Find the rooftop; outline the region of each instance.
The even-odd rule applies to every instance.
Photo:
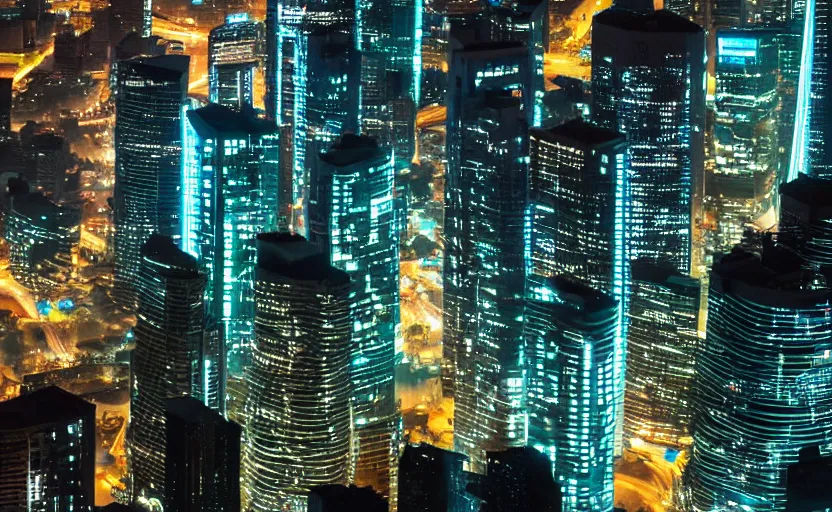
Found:
[[[617,132],[599,126],[582,118],[578,118],[567,122],[549,129],[533,129],[532,132],[536,134],[573,142],[582,145],[600,145],[612,142],[623,142],[626,140],[624,136]]]
[[[178,417],[186,423],[193,424],[206,424],[235,425],[234,423],[224,418],[220,414],[206,406],[198,400],[192,397],[176,397],[167,399],[165,405],[167,414]]]
[[[204,138],[226,138],[241,137],[250,135],[258,136],[277,132],[277,127],[271,122],[257,118],[252,111],[238,111],[218,104],[210,103],[204,107],[187,112],[188,120],[200,136]]]
[[[56,386],[50,386],[5,402],[0,403],[0,430],[11,430],[29,428],[60,422],[72,421],[85,416],[95,416],[95,405],[83,399]]]
[[[565,303],[568,303],[580,311],[586,313],[594,313],[617,307],[615,301],[607,295],[585,284],[570,278],[563,276],[556,276],[550,280],[551,287],[558,295],[559,299]]]
[[[141,248],[141,255],[148,258],[157,263],[169,268],[170,273],[183,273],[195,277],[199,274],[196,258],[178,248],[174,242],[170,237],[158,234],[153,234]]]
[[[646,258],[635,260],[631,262],[631,277],[633,281],[644,281],[676,288],[680,291],[687,289],[692,293],[699,294],[699,281],[689,276],[680,273],[673,264],[665,261],[657,262]]]
[[[668,10],[633,10],[622,7],[614,6],[599,13],[594,16],[593,23],[599,23],[620,28],[625,30],[654,33],[701,33],[703,28],[687,19]]]
[[[781,196],[787,196],[808,206],[821,207],[827,207],[832,206],[832,180],[814,178],[802,173],[799,173],[797,179],[781,185],[779,189]]]
[[[331,148],[328,152],[320,154],[320,159],[327,164],[337,167],[344,167],[356,164],[365,161],[389,159],[390,154],[379,146],[375,139],[366,135],[344,134]]]
[[[328,260],[327,256],[320,252],[319,248],[299,235],[286,232],[270,232],[257,235],[257,261],[258,267],[290,279],[301,281],[329,281],[340,284],[349,283],[350,279],[348,274],[332,266]]]

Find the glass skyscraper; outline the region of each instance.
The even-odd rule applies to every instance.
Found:
[[[631,197],[630,234],[632,257],[647,257],[670,260],[683,274],[691,271],[693,232],[702,215],[701,209],[704,184],[705,52],[705,34],[699,26],[669,11],[637,10],[615,6],[594,16],[592,30],[592,117],[599,125],[624,133],[630,146],[630,185]]]
[[[778,50],[775,38],[779,33],[774,30],[725,30],[717,32],[715,120],[714,134],[715,158],[714,179],[716,191],[710,195],[716,198],[717,218],[717,238],[716,249],[727,253],[740,241],[746,226],[753,223],[763,229],[770,227],[776,221],[775,207],[777,203],[777,109],[779,105],[778,84]]]
[[[530,202],[528,215],[530,226],[527,230],[527,295],[541,294],[553,276],[568,276],[608,295],[616,301],[618,316],[614,347],[615,408],[618,433],[622,432],[626,350],[626,288],[628,281],[629,156],[626,139],[618,133],[582,120],[575,120],[548,130],[533,129],[530,136]]]
[[[350,418],[350,344],[353,321],[351,317],[352,288],[348,274],[331,266],[326,255],[299,235],[268,233],[257,235],[256,314],[256,336],[252,352],[252,362],[246,374],[250,389],[246,409],[245,442],[243,446],[243,467],[244,509],[259,512],[271,512],[277,510],[305,511],[308,491],[319,484],[347,484],[351,433]]]
[[[700,286],[697,280],[681,274],[670,264],[663,264],[641,259],[631,263],[631,283],[629,291],[627,377],[624,407],[625,414],[624,429],[628,436],[668,445],[685,445],[690,443],[690,422],[692,411],[692,389],[696,360],[701,344],[697,330],[700,300]]]
[[[135,349],[131,352],[130,421],[127,433],[127,447],[133,487],[132,492],[133,499],[136,503],[152,499],[163,501],[165,497],[165,399],[190,395],[202,399],[204,380],[202,370],[206,356],[204,330],[204,297],[206,278],[199,270],[196,259],[177,248],[171,238],[153,234],[141,250],[142,262],[136,279],[139,290],[137,320],[135,330]]]
[[[832,264],[832,212],[828,209],[832,202],[832,180],[811,177],[801,173],[797,179],[780,186],[781,202],[779,236],[784,239],[784,243],[791,247],[810,265],[816,268]]]
[[[178,238],[181,232],[180,216],[182,209],[182,174],[180,157],[182,152],[182,119],[187,95],[189,57],[180,54],[148,58],[138,58],[119,62],[117,67],[116,116],[114,135],[115,157],[114,216],[115,235],[114,240],[115,268],[114,272],[115,296],[121,306],[130,309],[135,308],[137,299],[136,281],[140,264],[140,249],[153,232]]]
[[[224,89],[226,93],[235,81],[249,84],[248,96],[251,96],[254,84],[254,70],[261,62],[264,56],[264,27],[262,23],[249,19],[248,15],[244,13],[227,15],[226,23],[212,29],[209,35],[208,58],[209,101],[231,107],[230,101],[226,98],[221,97]],[[223,74],[221,66],[229,64],[246,65],[240,68],[240,72],[249,75],[241,80],[233,80],[234,76],[230,76],[226,67]]]
[[[619,315],[617,301],[583,284],[561,277],[547,279],[546,286],[532,292],[526,308],[526,354],[528,369],[528,443],[549,458],[563,495],[563,511],[589,511],[606,512],[613,509],[613,464],[617,410],[614,350]]]
[[[693,425],[694,443],[691,459],[685,475],[690,511],[710,511],[724,509],[786,511],[786,468],[798,460],[798,453],[803,446],[827,446],[832,438],[832,319],[830,312],[832,294],[821,274],[803,269],[803,261],[792,252],[774,245],[767,236],[759,253],[739,250],[715,263],[711,273],[706,341],[696,364]]]
[[[449,165],[447,173],[445,227],[447,240],[443,298],[446,318],[445,363],[452,376],[455,401],[455,448],[470,457],[471,467],[480,472],[484,470],[485,452],[525,445],[527,419],[525,403],[523,338],[523,302],[525,290],[524,230],[528,187],[528,130],[522,100],[507,90],[472,88],[448,121],[449,131],[453,122],[453,139],[448,139]]]
[[[494,173],[500,159],[510,159],[495,148],[489,148],[486,140],[494,136],[521,160],[506,165],[526,169],[525,160],[529,149],[524,149],[528,136],[526,127],[533,124],[535,84],[528,46],[520,42],[477,42],[475,32],[467,29],[452,31],[450,64],[447,96],[446,147],[447,163],[446,167],[444,229],[446,239],[443,270],[443,293],[444,329],[442,375],[443,393],[449,396],[455,395],[457,351],[461,354],[465,344],[464,337],[474,335],[467,333],[471,303],[469,299],[471,266],[474,256],[471,227],[474,216],[470,183],[475,179],[468,171],[485,164]],[[487,95],[499,103],[498,91],[502,90],[518,99],[519,120],[504,121],[511,116],[491,118],[486,124],[493,133],[483,132],[476,125],[488,90],[495,90]],[[524,204],[527,185],[524,170],[514,191]],[[465,144],[473,144],[477,149],[466,149]],[[508,245],[513,252],[521,247]],[[520,120],[524,121],[523,127],[517,124]],[[502,109],[496,108],[495,115]]]
[[[187,112],[183,161],[183,204],[182,245],[185,251],[196,256],[207,277],[206,305],[209,316],[222,323],[228,359],[228,372],[240,377],[247,358],[248,346],[253,338],[255,243],[257,233],[277,229],[279,187],[278,166],[279,149],[276,128],[272,123],[256,118],[252,112],[240,112],[214,104]]]
[[[370,485],[383,495],[387,496],[396,465],[399,424],[394,383],[395,349],[400,327],[399,318],[399,215],[394,198],[394,171],[391,151],[378,146],[375,140],[367,136],[345,135],[326,152],[320,154],[312,168],[309,205],[310,241],[315,244],[329,257],[331,264],[349,274],[353,285],[351,358],[350,365],[352,421],[355,439],[352,456],[355,483],[360,486]]]

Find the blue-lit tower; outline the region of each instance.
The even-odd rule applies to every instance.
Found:
[[[227,15],[225,24],[213,28],[209,34],[208,61],[209,101],[233,108],[242,103],[252,105],[255,77],[255,71],[264,58],[264,24],[250,19],[246,13]]]
[[[796,462],[801,447],[828,445],[832,437],[832,318],[830,311],[832,292],[827,286],[827,270],[806,270],[800,257],[764,238],[762,250],[754,251],[736,250],[713,265],[710,280],[707,335],[696,363],[693,428],[694,444],[691,459],[685,474],[689,510],[700,511],[726,510],[786,511],[786,467]]]
[[[256,118],[252,113],[240,112],[214,104],[188,112],[185,130],[182,246],[187,252],[196,256],[208,278],[206,293],[206,308],[212,318],[222,323],[228,359],[228,373],[240,376],[247,360],[247,349],[253,336],[255,243],[257,233],[277,229],[277,200],[280,184],[278,176],[278,147],[276,127],[269,122]]]
[[[394,383],[395,348],[399,330],[399,216],[394,199],[394,171],[391,151],[378,146],[375,140],[367,136],[345,135],[326,152],[320,154],[312,168],[309,205],[310,241],[318,246],[330,259],[332,265],[348,273],[353,284],[352,318],[353,322],[350,367],[352,390],[351,402],[354,439],[352,459],[355,483],[360,486],[370,485],[380,493],[387,496],[391,491],[391,473],[396,467],[399,420],[397,412]]]
[[[563,277],[546,278],[545,286],[531,292],[525,312],[528,373],[528,443],[549,458],[563,495],[563,510],[609,512],[613,504],[613,464],[617,410],[614,350],[619,313],[617,301],[588,286]]]
[[[567,276],[610,296],[616,301],[618,318],[614,342],[614,372],[615,386],[613,396],[618,427],[623,426],[623,406],[625,382],[626,344],[626,289],[629,273],[628,221],[629,217],[629,157],[626,139],[620,134],[583,120],[574,120],[549,130],[533,129],[530,135],[530,184],[529,227],[527,233],[528,294],[532,296],[544,293],[553,276]]]
[[[189,58],[180,54],[148,58],[139,58],[118,62],[116,85],[116,118],[114,136],[115,156],[114,219],[115,235],[114,240],[115,268],[114,272],[115,296],[121,307],[135,309],[137,293],[135,282],[140,262],[140,248],[154,232],[178,238],[181,234],[182,188],[181,156],[182,150],[182,117],[186,104]]]
[[[715,191],[711,194],[717,201],[717,234],[716,249],[727,253],[741,240],[745,227],[753,223],[763,229],[770,227],[776,218],[777,190],[777,109],[779,105],[778,86],[778,50],[775,39],[779,31],[763,29],[725,30],[717,32],[715,120],[714,133],[714,179]],[[768,221],[763,217],[768,213]]]
[[[594,16],[592,27],[592,119],[602,126],[622,133],[630,144],[631,235],[632,258],[645,257],[670,260],[683,274],[699,264],[698,255],[691,250],[694,230],[702,216],[701,208],[704,185],[705,39],[702,28],[686,19],[669,11],[648,9],[636,10],[621,6],[614,6]]]
[[[488,123],[489,129],[497,131],[496,137],[507,144],[509,138],[522,139],[509,151],[516,152],[526,144],[527,132],[525,127],[533,125],[535,83],[527,46],[520,42],[490,42],[478,43],[473,32],[466,29],[451,35],[451,53],[447,96],[446,147],[447,160],[445,192],[445,239],[443,293],[444,325],[442,383],[444,395],[455,395],[457,352],[463,350],[468,326],[467,311],[470,305],[466,297],[470,291],[468,274],[472,271],[474,252],[469,224],[476,213],[471,212],[470,179],[466,170],[487,161],[492,171],[498,160],[509,156],[493,156],[498,151],[477,140],[477,117],[484,100],[484,91],[493,89],[492,98],[501,89],[518,100],[523,126],[516,125],[516,120],[508,116],[510,125],[502,126],[495,120]],[[471,152],[482,151],[466,163],[465,144],[477,145]],[[528,154],[526,149],[516,155],[524,161]],[[528,188],[525,182],[520,188]]]
[[[455,124],[454,144],[448,141],[449,163],[446,196],[446,265],[444,300],[446,320],[445,352],[446,378],[453,376],[452,391],[455,397],[455,449],[469,456],[472,467],[480,472],[484,471],[485,453],[525,445],[527,414],[525,403],[523,336],[523,303],[525,288],[524,230],[528,185],[528,134],[523,100],[506,89],[473,89],[448,121]]]

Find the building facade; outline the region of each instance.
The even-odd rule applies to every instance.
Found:
[[[233,77],[229,75],[227,67],[222,74],[221,66],[230,64],[245,65],[246,80],[241,81],[245,85],[249,84],[248,96],[252,96],[255,69],[262,63],[265,53],[265,29],[263,24],[250,19],[248,15],[244,13],[227,15],[225,24],[213,28],[209,34],[208,57],[209,101],[231,107],[228,99],[222,98],[234,82]],[[254,103],[248,102],[249,107]]]
[[[395,473],[399,425],[394,383],[396,342],[400,336],[399,303],[399,215],[394,198],[393,157],[390,150],[379,147],[374,139],[366,136],[345,135],[325,153],[321,153],[312,170],[309,207],[310,215],[310,241],[319,247],[330,259],[331,264],[350,275],[354,293],[352,309],[353,327],[351,346],[351,402],[354,434],[358,437],[353,446],[354,481],[359,486],[373,486],[381,495],[389,496],[392,477]]]
[[[245,443],[243,447],[243,463],[244,509],[261,512],[279,510],[306,511],[309,490],[318,485],[347,484],[351,434],[350,398],[351,282],[348,274],[331,266],[328,259],[313,245],[298,235],[268,233],[257,236],[258,263],[256,273],[256,336],[252,352],[252,362],[247,371],[249,391],[246,407]]]

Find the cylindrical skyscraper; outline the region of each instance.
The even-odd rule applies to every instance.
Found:
[[[693,426],[694,446],[686,477],[690,511],[728,510],[786,511],[786,470],[788,465],[797,462],[799,449],[806,446],[828,445],[832,439],[832,291],[825,284],[825,276],[801,269],[802,261],[792,253],[765,240],[761,256],[737,249],[714,265],[711,273],[707,338],[696,365]]]
[[[257,236],[257,245],[255,338],[251,364],[247,371],[249,394],[247,402],[243,467],[244,498],[248,510],[259,512],[289,509],[306,511],[306,498],[311,488],[319,485],[347,483],[350,436],[349,384],[349,348],[352,325],[350,311],[350,279],[347,274],[331,266],[325,255],[299,235],[268,233]]]

